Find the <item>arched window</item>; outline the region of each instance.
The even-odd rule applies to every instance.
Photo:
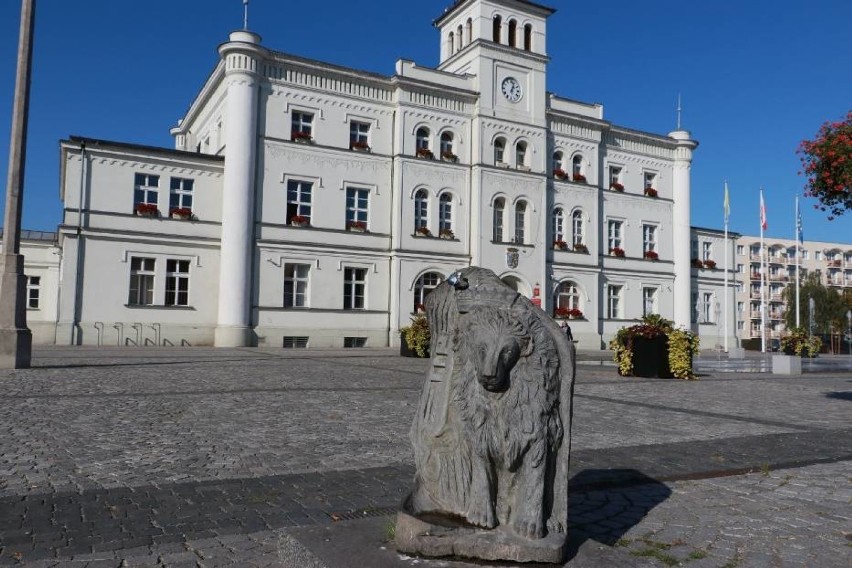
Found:
[[[501,43],[501,37],[502,19],[500,15],[495,15],[493,19],[493,41],[496,43]]]
[[[563,208],[556,207],[553,211],[552,221],[554,241],[564,241],[565,231],[565,222]]]
[[[416,151],[417,155],[424,155],[429,153],[429,138],[430,136],[429,129],[425,127],[420,127],[416,132]]]
[[[414,301],[413,310],[415,313],[425,311],[425,299],[444,279],[440,273],[434,272],[427,272],[420,276],[417,280],[414,287]]]
[[[527,205],[525,201],[522,200],[517,202],[515,209],[515,221],[514,242],[520,244],[525,244],[526,225]]]
[[[455,35],[453,32],[449,32],[447,40],[447,55],[450,56],[454,53],[455,45]]]
[[[428,193],[424,188],[416,192],[414,199],[414,226],[415,232],[421,232],[428,229]]]
[[[516,47],[517,22],[513,19],[508,22],[508,45],[511,47]]]
[[[448,193],[443,193],[439,199],[439,235],[447,235],[452,236],[452,195]]]
[[[532,24],[528,24],[524,26],[524,50],[528,51],[532,51]]]
[[[504,227],[505,205],[505,200],[502,198],[498,198],[494,200],[493,211],[493,235],[492,240],[496,243],[500,243],[504,241]]]
[[[501,137],[494,140],[494,156],[495,164],[505,162],[505,148],[506,142],[504,138]]]
[[[559,283],[556,293],[555,306],[557,310],[562,309],[570,310],[573,309],[580,309],[580,295],[576,283],[569,281],[564,281]]]
[[[583,214],[581,210],[575,210],[572,214],[572,245],[584,244],[584,227]]]
[[[472,25],[473,27],[472,19],[470,18],[469,17],[466,23],[466,40],[467,44],[468,44],[472,43],[473,39],[472,34]]]
[[[453,144],[454,138],[453,133],[449,131],[446,131],[441,134],[440,141],[440,154],[442,158],[449,159],[454,159],[455,155],[453,151]]]
[[[515,154],[516,162],[516,166],[526,166],[527,148],[527,144],[523,141],[519,141],[516,145],[516,150]]]
[[[459,25],[457,29],[457,51],[460,51],[464,45],[463,36],[463,29],[462,25]]]
[[[555,177],[560,177],[565,175],[564,168],[564,154],[560,151],[555,151],[553,155],[552,162],[552,169]]]
[[[583,173],[583,159],[582,155],[578,154],[572,158],[572,177],[573,181],[583,182],[587,181]]]

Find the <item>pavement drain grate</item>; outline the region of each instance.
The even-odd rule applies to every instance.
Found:
[[[352,520],[373,517],[380,517],[394,515],[399,510],[396,508],[388,507],[386,508],[377,508],[359,509],[352,511],[328,513],[329,516],[333,522],[345,520]]]

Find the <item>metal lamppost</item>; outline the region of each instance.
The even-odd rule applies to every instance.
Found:
[[[3,241],[3,251],[0,257],[0,368],[26,368],[30,367],[32,335],[26,324],[26,279],[24,275],[24,259],[20,252],[21,215],[22,211],[29,98],[34,20],[35,0],[22,0],[21,20],[11,135],[8,178],[6,194]]]
[[[847,318],[847,331],[846,336],[848,345],[849,357],[852,362],[852,310],[848,310],[846,314]]]

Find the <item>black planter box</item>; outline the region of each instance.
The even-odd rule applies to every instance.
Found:
[[[633,376],[650,378],[654,377],[669,378],[673,377],[669,364],[668,357],[668,338],[664,336],[660,336],[652,339],[648,339],[643,337],[635,337],[633,341]]]
[[[405,339],[401,333],[400,350],[400,356],[405,357],[420,358],[416,351],[409,348]],[[425,355],[423,358],[427,358],[430,356],[428,348]]]

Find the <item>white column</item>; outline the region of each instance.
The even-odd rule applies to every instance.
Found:
[[[230,41],[221,45],[218,51],[225,62],[225,80],[227,84],[225,143],[225,158],[223,190],[218,315],[214,344],[218,347],[248,346],[252,344],[250,315],[253,244],[255,172],[257,140],[258,90],[258,64],[262,54],[259,36],[248,31],[237,31],[230,34]]]
[[[674,284],[674,321],[676,325],[689,329],[691,325],[691,257],[690,206],[690,172],[693,150],[698,146],[698,142],[690,138],[690,132],[678,130],[667,135],[677,141],[673,174],[673,255],[675,279]]]

